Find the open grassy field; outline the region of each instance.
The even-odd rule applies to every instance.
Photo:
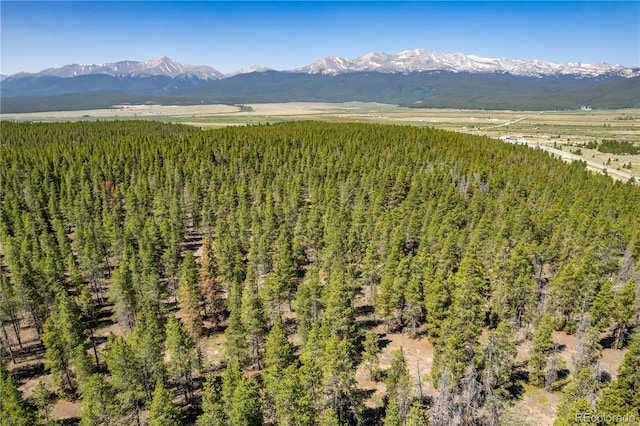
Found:
[[[631,175],[640,178],[640,155],[613,155],[586,148],[587,142],[611,139],[630,142],[640,146],[640,109],[608,110],[545,111],[541,112],[440,109],[413,109],[384,104],[351,102],[347,103],[308,103],[294,102],[271,104],[174,106],[144,105],[123,105],[101,110],[12,114],[1,114],[0,119],[22,121],[53,121],[111,119],[147,119],[187,124],[205,128],[301,120],[356,121],[424,126],[488,136],[544,149],[555,149],[554,153],[564,155],[569,162],[577,158],[588,162],[588,167],[596,172],[605,170],[614,178],[628,180]],[[621,167],[630,164],[630,169]]]

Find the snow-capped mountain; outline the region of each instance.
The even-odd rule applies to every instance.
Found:
[[[274,70],[270,68],[257,65],[254,65],[247,68],[244,68],[230,73],[225,75],[225,78],[230,77],[241,74],[258,73],[262,73],[270,71],[274,71]]]
[[[24,73],[16,74],[10,77],[60,77],[67,78],[85,75],[93,75],[98,74],[109,75],[117,77],[133,77],[162,76],[174,78],[181,77],[196,78],[202,80],[215,80],[225,77],[222,73],[208,66],[203,66],[183,65],[165,56],[143,61],[122,61],[113,63],[99,64],[71,64],[56,68],[49,68],[36,73]]]
[[[540,60],[519,60],[503,58],[489,58],[459,53],[441,53],[417,49],[392,54],[373,52],[354,59],[329,56],[303,68],[278,71],[255,65],[226,75],[208,66],[184,65],[165,57],[141,61],[126,61],[94,65],[73,64],[32,73],[23,73],[0,77],[0,110],[18,112],[83,108],[142,103],[181,104],[210,103],[248,104],[254,102],[305,102],[309,101],[344,102],[350,101],[387,103],[415,107],[504,109],[574,109],[586,104],[596,108],[637,108],[640,101],[640,67],[627,67],[602,63],[591,64],[573,63],[556,64]]]
[[[284,72],[330,75],[358,72],[404,73],[436,71],[476,73],[503,73],[517,76],[536,77],[567,75],[582,77],[614,76],[631,77],[640,75],[640,68],[603,63],[587,64],[574,62],[559,64],[538,60],[520,60],[504,58],[490,58],[460,53],[443,53],[420,49],[413,49],[391,54],[380,52],[372,52],[353,59],[344,58],[336,56],[327,56],[307,66]],[[217,80],[232,77],[239,74],[273,71],[273,69],[256,65],[227,74],[222,73],[211,67],[202,65],[197,66],[181,64],[165,56],[143,61],[124,61],[102,64],[71,64],[56,68],[49,68],[36,73],[21,73],[8,76],[2,76],[2,80],[10,78],[39,77],[55,77],[68,78],[87,75],[110,75],[116,77],[139,77],[158,76],[204,80]]]
[[[350,59],[334,56],[325,57],[307,66],[292,71],[297,72],[315,74],[335,75],[350,72],[365,71],[391,73],[402,73],[432,71],[465,72],[472,73],[508,73],[513,75],[533,77],[559,75],[573,75],[587,77],[596,77],[602,75],[615,75],[629,77],[640,75],[640,69],[602,63],[591,64],[575,63],[557,64],[540,60],[518,60],[503,58],[488,58],[460,53],[442,53],[421,49],[399,51],[395,54],[388,54],[381,52],[373,52],[354,59]]]

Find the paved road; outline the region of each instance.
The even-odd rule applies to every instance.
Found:
[[[505,123],[487,127],[481,128],[478,130],[485,130],[497,128],[507,126],[524,120],[534,115],[540,115],[544,114],[545,111],[540,111],[539,113],[530,115],[524,116],[515,120]]]
[[[565,152],[559,149],[554,148],[545,146],[540,146],[540,148],[544,150],[561,156],[566,159],[582,161],[586,161],[587,165],[599,171],[606,170],[607,174],[617,176],[625,180],[630,180],[628,179],[634,178],[634,176],[626,172],[609,168],[607,166],[587,160],[586,160],[581,156]],[[636,183],[639,183],[637,179],[635,179]],[[529,144],[530,146],[536,144]]]
[[[632,178],[634,178],[635,183],[640,185],[640,179],[635,177],[631,174],[618,170],[608,168],[604,165],[586,160],[581,156],[565,152],[559,149],[541,145],[534,142],[525,142],[529,147],[534,148],[536,147],[551,153],[556,154],[567,160],[572,160],[585,161],[588,166],[592,169],[599,172],[606,170],[607,174],[615,176],[627,181]],[[485,127],[478,130],[485,130],[503,127],[522,121],[535,115],[540,115],[545,113],[545,111],[541,111],[537,113],[525,116],[509,122],[493,126]],[[513,143],[523,143],[520,140]]]
[[[586,162],[587,166],[592,169],[599,172],[606,170],[607,174],[618,177],[625,181],[634,178],[634,182],[640,186],[640,179],[636,178],[631,174],[620,170],[613,169],[601,164],[587,160],[581,156],[563,151],[563,150],[538,144],[534,142],[524,142],[516,141],[515,143],[526,143],[526,145],[532,148],[538,148],[551,153],[558,155],[567,160],[577,160]]]

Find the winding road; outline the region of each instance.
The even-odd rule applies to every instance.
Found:
[[[611,169],[604,165],[584,159],[582,156],[574,154],[568,153],[560,149],[541,145],[535,142],[523,142],[518,141],[510,143],[523,143],[532,148],[540,149],[559,156],[566,160],[576,160],[585,162],[589,168],[595,171],[600,172],[606,171],[606,173],[627,181],[633,178],[636,184],[640,185],[640,180],[631,174],[620,170]]]

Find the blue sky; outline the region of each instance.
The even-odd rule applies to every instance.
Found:
[[[324,56],[335,55],[351,58],[373,51],[392,53],[407,49],[420,48],[448,53],[460,52],[482,56],[545,60],[553,62],[603,62],[640,66],[640,1],[503,2],[483,1],[346,2],[312,1],[288,2],[213,2],[153,1],[103,2],[18,2],[2,0],[1,5],[0,73],[11,74],[22,71],[34,72],[48,67],[74,63],[102,63],[123,60],[143,60],[164,55],[183,63],[209,65],[223,72],[230,72],[256,64],[276,69],[291,69],[307,65]]]

